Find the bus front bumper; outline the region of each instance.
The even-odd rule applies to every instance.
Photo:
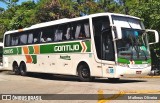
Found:
[[[133,68],[118,66],[116,66],[116,71],[115,76],[116,78],[125,77],[142,77],[148,75],[151,71],[151,66],[146,67],[142,68]]]

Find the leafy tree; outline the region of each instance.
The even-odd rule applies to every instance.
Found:
[[[22,3],[22,5],[18,6],[17,5],[18,9],[15,11],[14,15],[10,21],[9,29],[11,30],[13,29],[17,29],[27,27],[36,23],[35,14],[35,12],[34,7],[36,6],[34,2],[30,1],[29,1]]]
[[[4,13],[4,8],[1,8],[0,6],[0,15],[3,11]]]

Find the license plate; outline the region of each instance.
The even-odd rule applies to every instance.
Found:
[[[136,71],[136,74],[141,74],[142,71]]]

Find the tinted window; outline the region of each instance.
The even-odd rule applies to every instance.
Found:
[[[93,29],[95,44],[97,55],[98,58],[104,60],[114,61],[115,60],[114,51],[114,45],[112,39],[111,27],[110,26],[109,19],[106,15],[105,17],[99,17],[93,18]]]
[[[74,22],[72,24],[72,37],[75,39],[81,39],[90,38],[90,34],[89,30],[90,32],[89,25],[89,20],[80,20],[82,21]]]
[[[12,34],[11,37],[11,46],[15,46],[18,45],[19,41],[19,35],[16,35]]]
[[[56,42],[61,41],[72,40],[83,39],[90,38],[90,32],[89,21],[88,19],[86,20],[82,20],[74,22],[64,24],[60,24],[48,27],[41,28],[33,30],[31,30],[23,32],[19,32],[14,34],[10,34],[5,36],[5,46],[14,46],[21,45],[34,44],[50,42]]]
[[[28,44],[27,43],[27,34],[24,34],[20,35],[20,45]]]

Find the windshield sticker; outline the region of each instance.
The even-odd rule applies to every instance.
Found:
[[[114,73],[114,69],[112,68],[110,68],[110,73]]]
[[[109,71],[107,72],[111,73],[114,73],[114,71],[113,67],[109,67],[108,69]]]

